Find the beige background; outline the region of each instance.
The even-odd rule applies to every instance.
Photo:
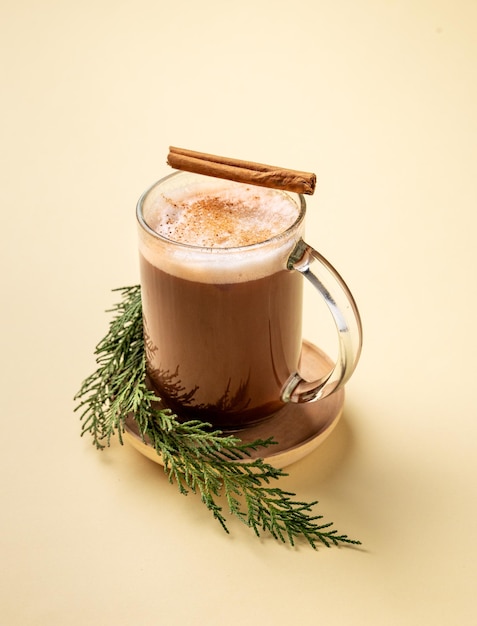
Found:
[[[1,173],[2,363],[0,623],[15,626],[261,624],[475,625],[476,539],[476,321],[477,3],[472,0],[218,1],[105,0],[65,1],[3,0],[0,5]],[[227,537],[195,496],[182,497],[155,465],[130,448],[117,445],[100,454],[81,433],[71,398],[94,367],[93,348],[106,331],[113,288],[138,282],[134,209],[139,193],[170,169],[164,164],[169,144],[313,171],[318,172],[318,190],[309,203],[308,238],[344,274],[361,308],[365,332],[363,357],[348,387],[344,418],[332,436],[310,456],[290,467],[283,485],[307,500],[319,499],[319,511],[340,530],[363,540],[363,549],[290,549],[267,538],[259,539],[233,519]],[[328,330],[313,328],[312,295],[306,306],[307,337],[333,346]]]

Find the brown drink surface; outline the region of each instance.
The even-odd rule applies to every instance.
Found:
[[[284,384],[297,367],[301,349],[302,281],[300,274],[285,269],[290,244],[281,242],[264,250],[247,250],[255,233],[260,242],[275,235],[267,230],[272,226],[281,234],[296,219],[297,210],[290,201],[267,190],[246,190],[243,197],[240,187],[224,193],[160,198],[149,214],[147,223],[166,238],[178,240],[179,246],[146,236],[140,248],[141,279],[148,374],[162,399],[180,418],[205,420],[220,428],[240,428],[265,418],[283,406],[280,398]],[[269,201],[282,206],[285,221],[265,219],[271,210]],[[235,211],[242,222],[235,222]],[[246,245],[238,251],[235,246]]]

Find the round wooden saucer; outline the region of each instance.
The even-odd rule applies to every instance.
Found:
[[[300,404],[289,403],[267,420],[234,433],[245,443],[260,439],[273,438],[276,444],[252,453],[251,458],[261,458],[275,467],[283,468],[303,458],[317,448],[333,430],[342,415],[344,403],[344,390],[340,389],[331,395],[319,401]],[[309,342],[303,341],[300,372],[304,378],[312,380],[322,376],[332,369],[332,362],[326,354]],[[162,459],[151,445],[141,439],[137,425],[132,417],[128,417],[125,426],[124,438],[143,455],[155,462],[162,464]]]

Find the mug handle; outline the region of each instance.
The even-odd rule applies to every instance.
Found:
[[[282,401],[287,402],[300,403],[312,401],[326,397],[345,384],[354,371],[360,356],[362,344],[362,327],[359,312],[353,297],[346,284],[339,274],[327,260],[314,249],[300,239],[287,261],[287,269],[297,271],[304,275],[319,292],[324,299],[333,317],[339,335],[339,355],[336,363],[331,371],[320,379],[310,382],[302,378],[298,372],[293,373],[286,383],[282,392]],[[309,268],[313,265],[315,273]]]

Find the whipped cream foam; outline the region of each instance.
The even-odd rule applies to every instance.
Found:
[[[153,186],[140,202],[143,218],[147,225],[158,237],[140,228],[140,252],[153,265],[171,274],[192,280],[217,283],[230,283],[256,279],[286,268],[287,259],[297,240],[302,235],[303,223],[298,220],[302,206],[297,195],[277,190],[182,173],[167,178]],[[297,228],[287,232],[298,221]]]
[[[155,211],[151,213],[148,219],[149,226],[159,234],[173,241],[190,245],[215,248],[226,248],[248,246],[268,240],[285,231],[294,223],[298,215],[298,208],[284,193],[275,190],[245,186],[227,186],[185,195],[183,191],[178,193],[164,194],[157,203]]]

